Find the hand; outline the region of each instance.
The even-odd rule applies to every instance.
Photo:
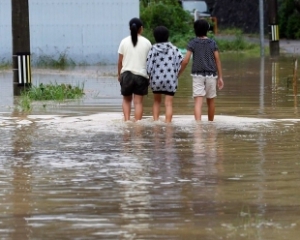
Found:
[[[118,81],[120,82],[121,79],[119,73],[118,76]]]
[[[217,85],[219,90],[220,90],[224,87],[224,83],[222,78],[218,78],[218,80]]]

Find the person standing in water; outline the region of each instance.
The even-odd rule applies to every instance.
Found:
[[[118,50],[118,80],[120,83],[121,89],[121,93],[123,96],[123,100],[122,107],[125,121],[129,121],[130,119],[132,101],[133,101],[135,113],[134,114],[135,121],[142,119],[143,111],[143,96],[148,94],[149,77],[146,71],[146,61],[147,55],[152,45],[150,41],[141,35],[143,30],[143,25],[142,21],[138,18],[134,18],[130,20],[129,25],[131,35],[123,39],[120,44]]]
[[[181,69],[179,75],[185,69],[192,55],[193,55],[193,60],[191,72],[191,75],[193,79],[193,86],[194,108],[194,116],[196,121],[201,121],[203,98],[205,96],[208,108],[208,120],[213,122],[215,113],[215,103],[214,99],[217,95],[217,85],[219,90],[223,89],[224,84],[223,80],[222,75],[221,63],[217,44],[214,40],[207,37],[207,33],[210,27],[208,22],[204,19],[199,19],[194,22],[194,29],[196,37],[189,42],[187,46],[187,52],[182,62]]]
[[[153,94],[154,99],[153,108],[153,120],[158,122],[159,118],[160,108],[162,97],[162,95],[165,95],[165,122],[169,124],[172,120],[173,114],[173,98],[177,89],[178,85],[178,75],[183,57],[180,51],[172,43],[168,41],[169,36],[169,32],[167,28],[163,26],[159,26],[154,29],[153,35],[157,43],[153,45],[148,54],[147,61],[147,72],[150,78],[150,84]]]

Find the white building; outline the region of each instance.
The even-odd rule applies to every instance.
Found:
[[[97,64],[95,63],[114,64],[117,62],[117,52],[118,46],[122,38],[129,35],[129,20],[134,17],[139,17],[139,0],[29,0],[30,30],[31,52],[33,61],[39,57],[48,56],[55,58],[62,54],[66,54],[67,57],[78,63]],[[0,0],[0,62],[7,61],[11,61],[12,55],[11,7],[11,0]]]

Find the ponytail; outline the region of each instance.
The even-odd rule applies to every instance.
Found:
[[[134,46],[136,46],[138,38],[138,31],[137,27],[135,23],[133,23],[130,28],[131,34],[131,39]]]
[[[129,25],[130,30],[131,34],[131,38],[133,45],[133,46],[137,46],[136,45],[138,41],[138,34],[140,29],[143,25],[141,20],[138,18],[134,18],[130,20]]]

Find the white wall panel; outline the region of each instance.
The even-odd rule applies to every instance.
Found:
[[[129,28],[128,23],[131,18],[139,16],[139,0],[29,0],[30,24],[30,30],[31,50],[34,60],[39,56],[49,55],[56,58],[62,53],[66,53],[68,57],[79,63],[85,62],[90,64],[101,63],[116,63],[117,59],[117,50],[120,40],[129,34]],[[1,39],[0,54],[4,54],[4,50],[8,48],[11,55],[11,9],[10,0],[0,0],[0,34],[10,37],[4,41],[4,46]]]
[[[12,40],[11,19],[11,1],[9,0],[0,0],[0,62],[9,61],[11,61],[12,56]]]

